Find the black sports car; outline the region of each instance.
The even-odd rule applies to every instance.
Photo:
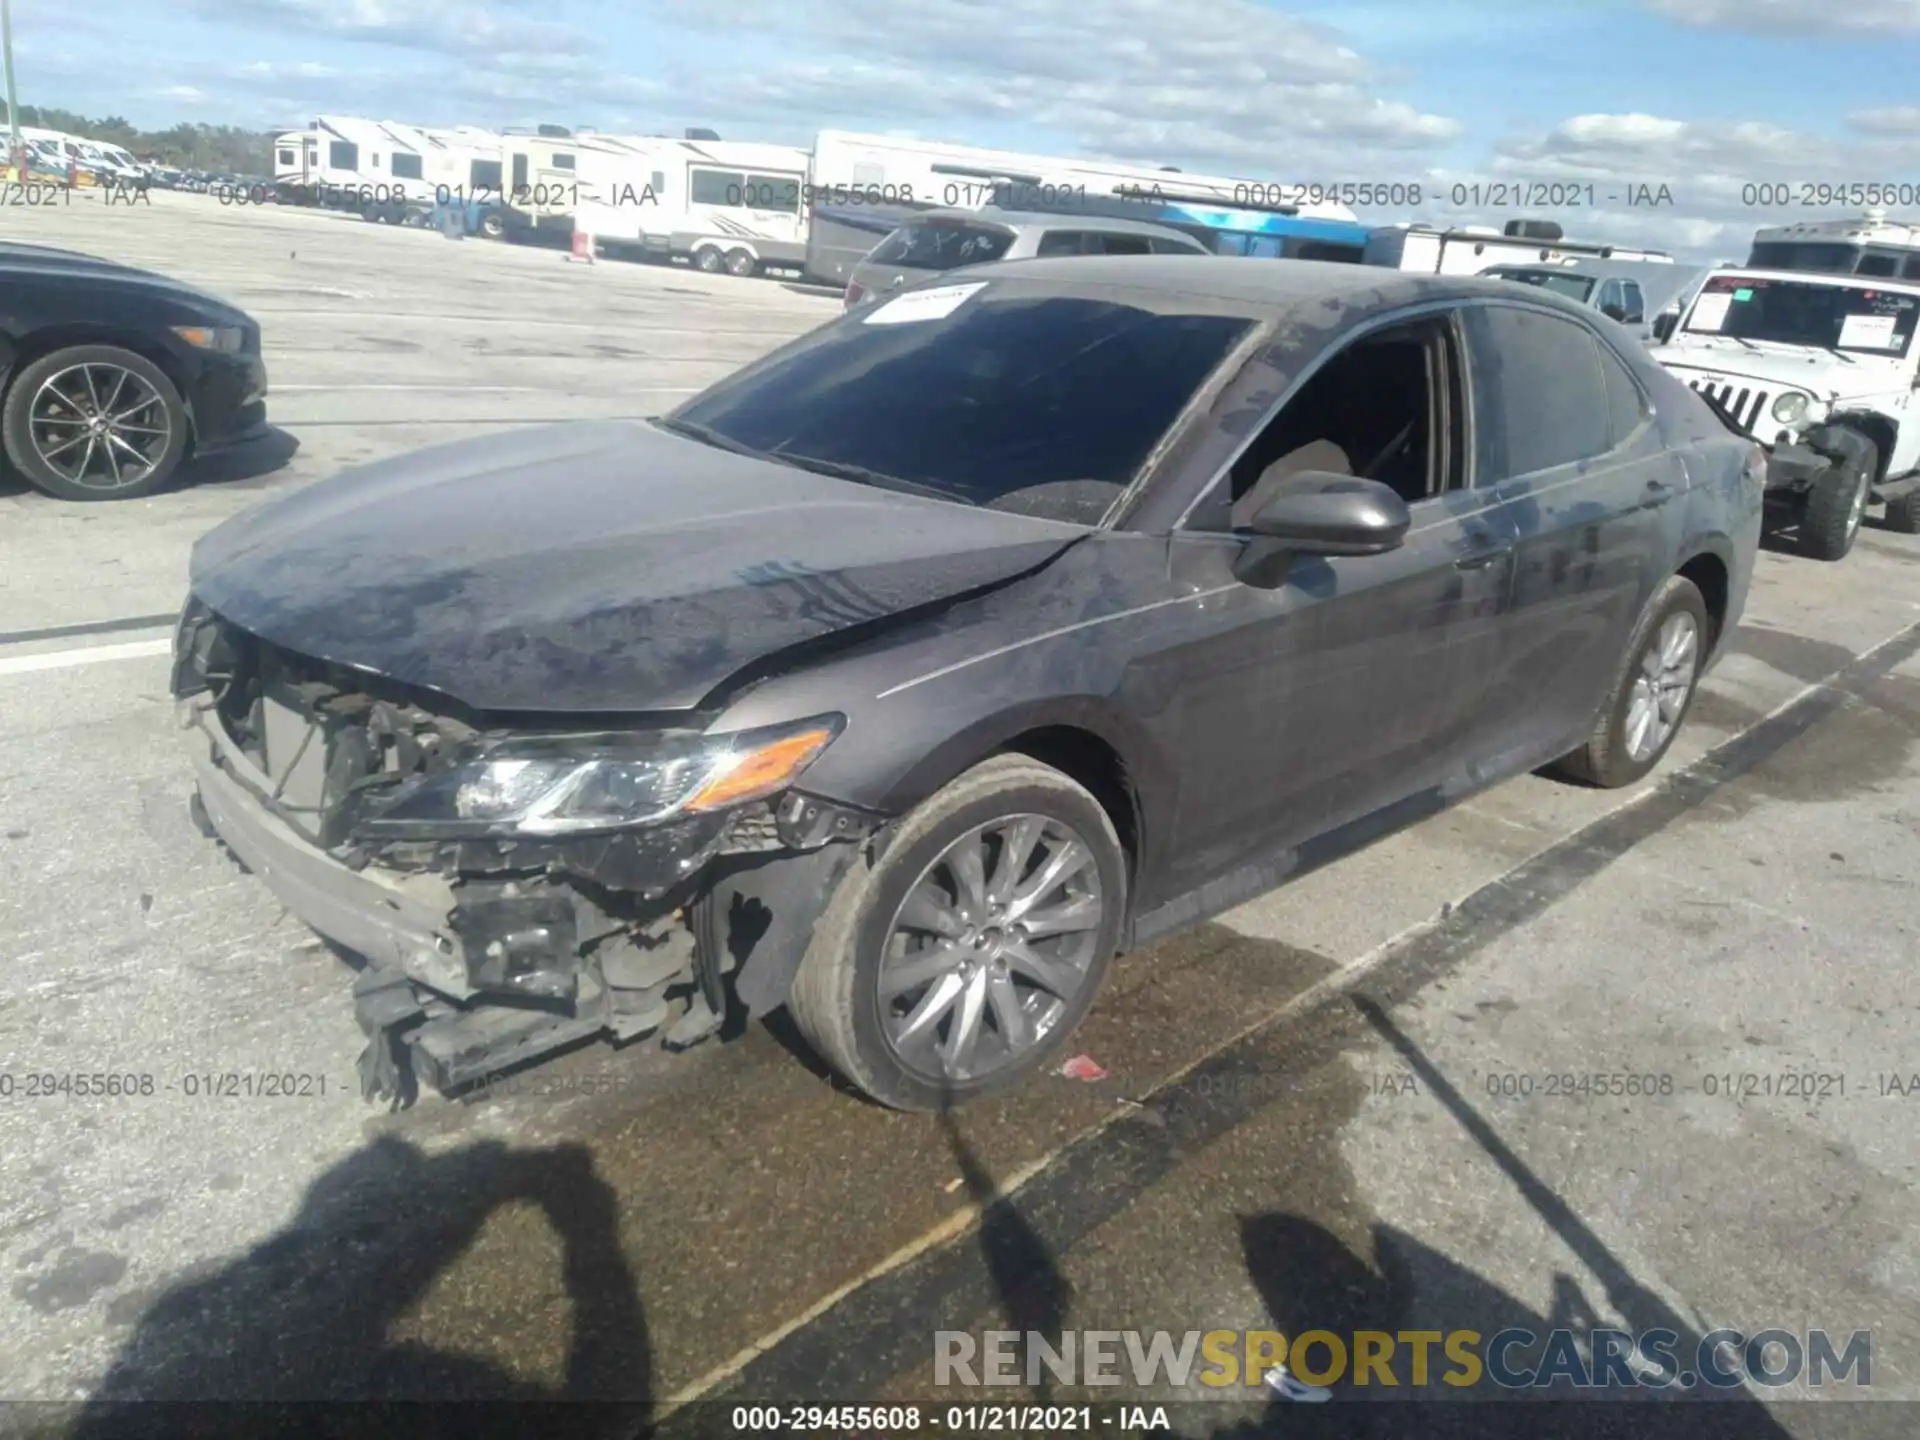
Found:
[[[187,456],[207,453],[264,432],[267,383],[259,326],[246,313],[206,293],[154,273],[68,250],[0,242],[0,434],[10,466],[41,491],[68,500],[123,499],[151,495],[166,486]]]

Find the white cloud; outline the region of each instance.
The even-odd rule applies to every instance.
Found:
[[[1920,0],[1644,0],[1649,9],[1690,25],[1773,35],[1833,36],[1837,33],[1894,33],[1920,31]]]
[[[1865,109],[1849,113],[1846,118],[1848,125],[1858,131],[1879,135],[1920,137],[1920,105],[1901,105]]]

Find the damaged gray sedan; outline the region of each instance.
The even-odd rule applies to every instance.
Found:
[[[834,1070],[889,1106],[942,1109],[1008,1086],[1058,1056],[1117,953],[1209,916],[1507,776],[1550,762],[1591,784],[1626,785],[1658,763],[1743,608],[1760,528],[1758,453],[1620,333],[1550,295],[1491,282],[1322,265],[1127,257],[1013,262],[912,291],[814,330],[654,422],[557,426],[447,445],[344,473],[227,521],[196,548],[172,682],[197,769],[196,819],[312,927],[363,961],[355,986],[368,1094],[410,1100],[419,1076],[449,1092],[586,1037],[658,1035],[673,1050],[783,1006]]]

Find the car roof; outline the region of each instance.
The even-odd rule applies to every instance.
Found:
[[[1590,321],[1590,310],[1550,291],[1531,289],[1519,294],[1513,282],[1468,276],[1442,276],[1404,272],[1380,266],[1328,261],[1229,256],[1079,256],[991,262],[964,268],[968,281],[1016,280],[1037,288],[1097,288],[1144,302],[1148,308],[1167,309],[1184,300],[1200,300],[1253,317],[1271,320],[1318,303],[1372,312],[1381,312],[1427,301],[1490,299],[1521,301]],[[954,272],[943,272],[944,283],[952,283]]]

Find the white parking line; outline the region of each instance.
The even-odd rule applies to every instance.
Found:
[[[69,649],[14,657],[0,657],[0,675],[11,675],[168,654],[173,646],[171,637],[157,639]]]

